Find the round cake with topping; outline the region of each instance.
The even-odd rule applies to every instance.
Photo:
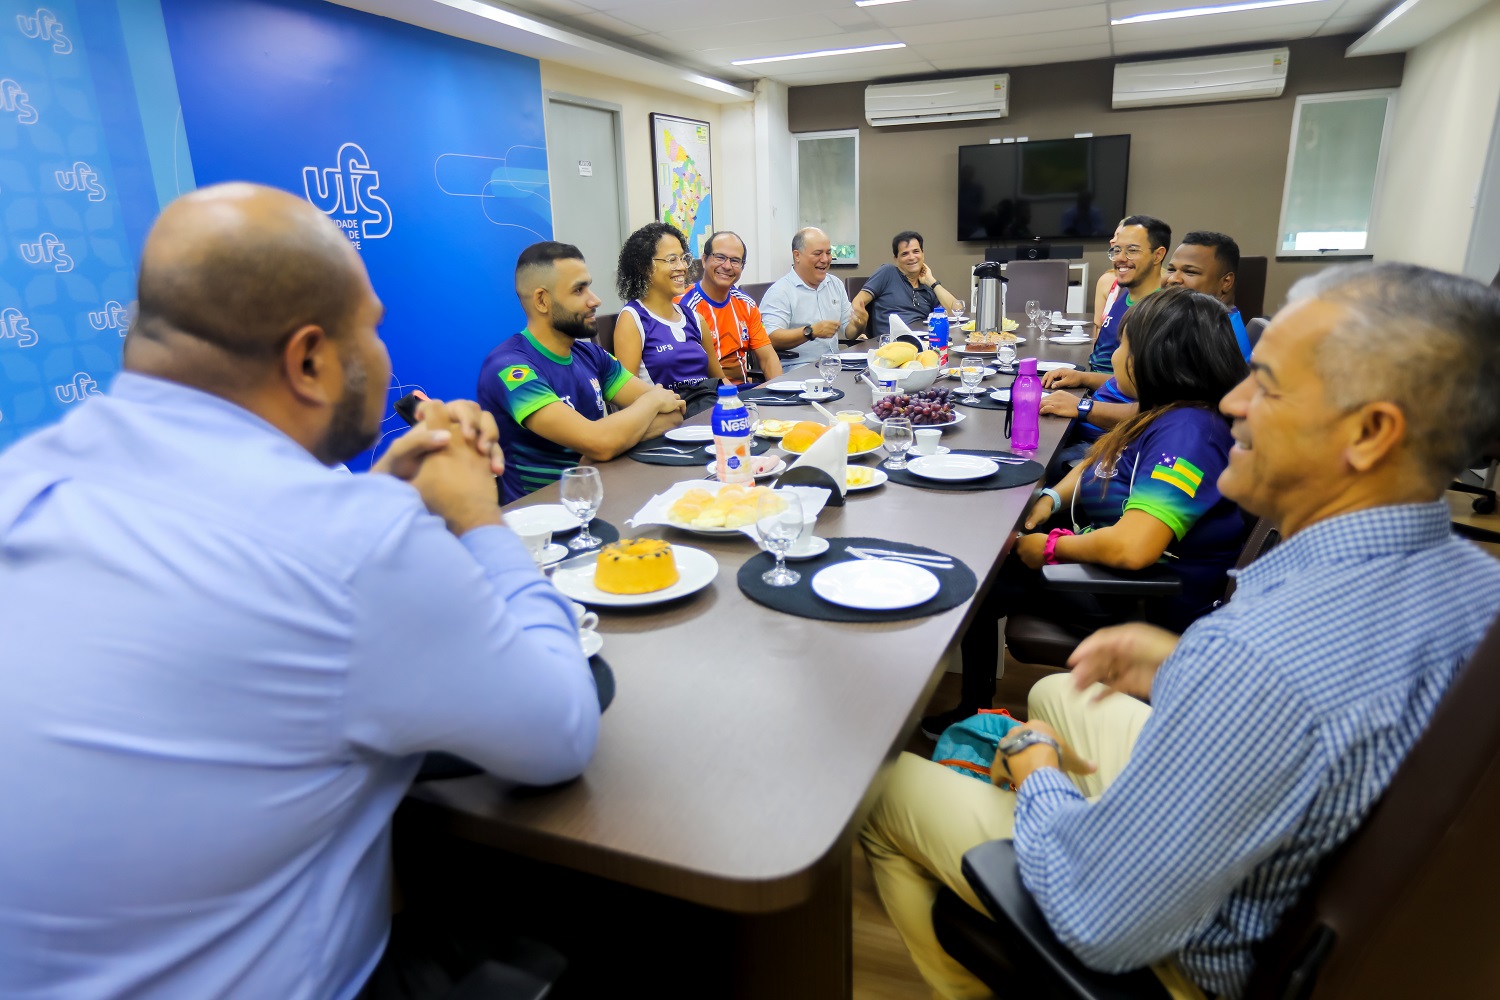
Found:
[[[671,544],[660,539],[634,539],[620,541],[603,546],[599,553],[594,580],[595,588],[606,593],[628,595],[651,593],[670,587],[680,579]]]

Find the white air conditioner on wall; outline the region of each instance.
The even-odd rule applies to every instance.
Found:
[[[1216,102],[1278,97],[1284,92],[1290,50],[1279,48],[1192,58],[1117,64],[1115,68],[1112,107],[1116,109]]]
[[[906,125],[1001,118],[1008,114],[1009,77],[1006,73],[979,77],[955,78],[906,83],[869,85],[865,91],[865,119],[873,126]]]

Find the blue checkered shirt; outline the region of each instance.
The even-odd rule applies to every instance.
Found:
[[[1019,792],[1014,837],[1023,880],[1061,940],[1092,968],[1118,972],[1172,958],[1208,993],[1239,997],[1252,970],[1252,944],[1268,936],[1309,881],[1319,860],[1351,834],[1373,806],[1500,607],[1500,563],[1450,533],[1448,509],[1441,503],[1374,508],[1325,520],[1297,533],[1240,573],[1234,600],[1189,628],[1153,682],[1153,710],[1122,773],[1097,802],[1089,804],[1060,770],[1035,771]]]

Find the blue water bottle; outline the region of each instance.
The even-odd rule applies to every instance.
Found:
[[[750,460],[752,430],[747,409],[738,396],[737,389],[730,385],[719,385],[717,392],[717,400],[710,417],[715,446],[716,477],[723,483],[745,483],[753,481],[753,471]]]
[[[950,340],[949,322],[945,309],[940,306],[933,311],[928,317],[929,335],[929,343],[932,350],[937,352],[941,355],[947,350]]]
[[[1036,375],[1037,358],[1026,358],[1018,362],[1019,373],[1011,386],[1012,431],[1010,445],[1014,452],[1033,452],[1039,447],[1039,409],[1042,396],[1041,379]]]

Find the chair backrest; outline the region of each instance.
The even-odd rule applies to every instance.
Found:
[[[606,351],[613,354],[614,340],[614,329],[619,313],[610,314],[596,314],[596,330],[594,340]]]
[[[772,283],[766,282],[764,283],[758,283],[740,284],[738,287],[758,303],[760,302]]]
[[[1257,345],[1260,338],[1269,322],[1268,318],[1262,317],[1256,317],[1249,320],[1246,324],[1246,331],[1249,342],[1252,349]]]
[[[1265,294],[1268,271],[1268,258],[1264,256],[1242,256],[1236,273],[1235,288],[1235,303],[1244,317],[1258,317],[1265,314]]]
[[[1266,518],[1259,518],[1253,525],[1235,565],[1235,569],[1242,570],[1279,543],[1281,539],[1279,533]],[[1236,578],[1231,577],[1225,591],[1223,601],[1228,601],[1236,588]]]
[[[1041,261],[1012,261],[1005,264],[1007,310],[1013,315],[1022,315],[1027,301],[1035,300],[1047,311],[1066,311],[1069,264],[1068,260],[1045,260]]]
[[[1498,617],[1438,706],[1430,723],[1361,828],[1323,864],[1314,882],[1261,951],[1246,997],[1250,1000],[1291,997],[1324,1000],[1406,996],[1463,997],[1495,996],[1500,982],[1500,909],[1493,904],[1500,892],[1500,760],[1500,621]]]
[[[846,291],[848,296],[851,301],[858,295],[868,281],[868,276],[851,276],[845,278]]]

